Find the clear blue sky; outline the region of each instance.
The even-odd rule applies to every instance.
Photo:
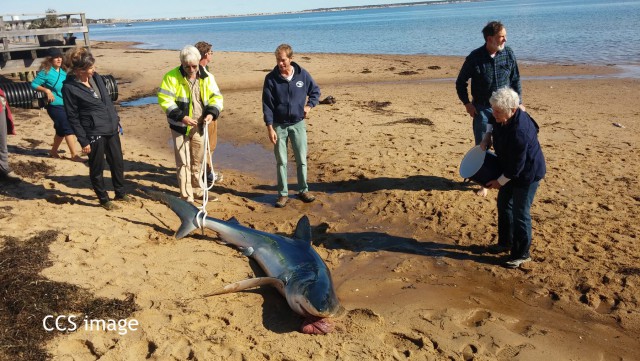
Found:
[[[96,19],[103,18],[135,19],[196,16],[237,15],[255,13],[264,13],[294,11],[321,8],[411,2],[410,0],[393,1],[359,0],[327,0],[323,1],[313,0],[308,1],[294,0],[238,0],[214,1],[200,0],[196,1],[138,0],[67,0],[60,1],[42,0],[3,0],[0,9],[0,14],[5,15],[43,13],[50,8],[62,13],[67,12],[84,12],[88,18]]]

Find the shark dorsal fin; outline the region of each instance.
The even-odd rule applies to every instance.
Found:
[[[238,224],[239,226],[240,222],[234,217],[236,216],[232,217],[228,220],[227,219],[227,223]]]
[[[309,220],[306,215],[301,217],[297,224],[293,237],[295,239],[302,240],[306,242],[311,243],[311,228]]]

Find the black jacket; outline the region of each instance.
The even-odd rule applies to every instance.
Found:
[[[100,93],[100,97],[91,89],[76,80],[75,76],[70,76],[64,81],[62,91],[66,113],[69,121],[81,146],[84,147],[90,143],[89,136],[112,135],[118,133],[119,121],[119,117],[101,76],[94,72],[93,77]]]

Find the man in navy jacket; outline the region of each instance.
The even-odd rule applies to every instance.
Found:
[[[287,44],[281,44],[275,51],[277,65],[265,78],[262,97],[264,121],[267,127],[269,140],[274,144],[274,152],[277,164],[278,199],[274,205],[279,208],[285,207],[288,200],[287,164],[287,142],[290,138],[297,166],[298,196],[301,200],[308,203],[314,201],[315,197],[309,193],[307,181],[307,139],[305,119],[312,108],[318,104],[320,95],[320,89],[309,73],[293,61],[293,49]]]
[[[465,107],[466,112],[472,117],[472,127],[476,146],[482,141],[492,110],[489,100],[493,92],[502,87],[509,86],[522,97],[522,92],[518,66],[512,49],[506,45],[507,35],[506,29],[500,21],[490,21],[482,30],[485,44],[474,50],[467,56],[456,80],[456,89],[459,99]],[[486,196],[487,192],[486,188],[481,188],[476,194]],[[468,85],[470,79],[472,100],[469,100]],[[520,109],[525,110],[522,104]]]

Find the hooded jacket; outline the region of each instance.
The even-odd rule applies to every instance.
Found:
[[[64,105],[68,119],[81,146],[84,147],[90,144],[89,136],[109,135],[113,135],[118,132],[119,124],[119,118],[102,77],[95,72],[92,77],[100,93],[100,97],[90,88],[77,81],[75,76],[70,76],[64,81],[62,91],[64,101]]]
[[[308,72],[294,62],[290,62],[294,69],[294,74],[291,82],[281,76],[277,65],[265,78],[262,97],[264,122],[268,125],[275,123],[282,124],[294,124],[304,119],[304,105],[314,107],[318,104],[320,96],[320,89]]]
[[[185,115],[192,116],[193,110],[190,87],[182,66],[178,66],[164,75],[159,91],[157,95],[159,104],[166,115],[170,128],[179,133],[186,134],[190,128],[181,122]],[[223,97],[215,80],[214,76],[203,67],[199,65],[198,80],[200,94],[203,104],[203,116],[211,114],[214,120],[218,118],[220,113],[223,109]]]

